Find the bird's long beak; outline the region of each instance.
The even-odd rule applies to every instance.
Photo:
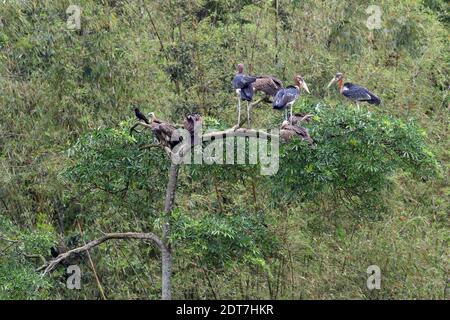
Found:
[[[310,94],[310,92],[306,83],[306,82],[303,81],[302,84],[302,86],[307,93]]]
[[[333,78],[329,83],[327,86],[327,89],[334,83],[336,82],[336,78],[334,76]]]

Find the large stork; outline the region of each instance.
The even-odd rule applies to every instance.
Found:
[[[330,82],[327,87],[328,89],[333,83],[337,82],[340,93],[349,99],[355,102],[359,110],[359,102],[366,102],[372,104],[379,105],[381,102],[380,98],[371,92],[366,88],[349,82],[343,83],[344,75],[339,72],[333,78]]]
[[[239,126],[240,122],[241,106],[241,100],[247,101],[247,113],[248,121],[250,121],[249,114],[250,113],[249,108],[249,101],[252,101],[254,92],[252,85],[256,80],[256,77],[250,76],[243,74],[244,70],[244,66],[241,62],[237,67],[237,73],[234,77],[232,81],[232,85],[236,92],[238,100],[238,118],[237,125]]]
[[[290,121],[285,120],[282,124],[280,131],[280,137],[282,142],[288,142],[294,138],[298,137],[308,142],[308,144],[312,145],[313,141],[309,134],[308,130],[305,128],[297,125],[293,125],[288,122]]]
[[[303,88],[306,92],[310,93],[307,85],[302,76],[298,75],[294,78],[295,82],[295,86],[288,86],[287,88],[281,89],[276,93],[274,100],[272,104],[273,108],[280,110],[285,110],[286,120],[288,119],[287,114],[287,107],[291,108],[290,109],[290,116],[292,119],[292,109],[293,105],[300,95],[300,89]]]

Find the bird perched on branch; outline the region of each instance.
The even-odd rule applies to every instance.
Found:
[[[255,92],[259,91],[264,93],[265,94],[267,98],[273,96],[271,97],[275,96],[278,91],[283,88],[283,84],[282,81],[277,78],[273,76],[267,75],[263,75],[265,76],[256,76],[256,80],[253,84],[253,88]]]
[[[241,100],[247,101],[247,113],[248,121],[250,121],[249,114],[250,113],[249,108],[249,101],[252,101],[253,97],[254,91],[252,84],[256,81],[256,77],[250,76],[244,74],[244,66],[241,62],[237,67],[237,73],[234,77],[232,81],[232,85],[236,92],[238,99],[238,118],[237,125],[239,126],[240,122],[241,106]]]
[[[310,123],[312,120],[313,115],[310,114],[296,113],[289,117],[289,122],[293,125],[298,125],[302,122]]]
[[[186,130],[190,132],[191,138],[191,143],[194,143],[194,138],[196,134],[198,135],[203,122],[203,121],[202,117],[198,114],[191,114],[187,115],[184,121],[183,125]]]
[[[359,110],[359,102],[366,102],[370,104],[379,105],[381,102],[380,98],[371,92],[366,88],[349,82],[343,83],[344,76],[342,73],[338,72],[329,83],[327,86],[328,89],[333,83],[337,82],[340,93],[349,99],[355,102]]]
[[[162,121],[156,118],[155,114],[154,112],[151,112],[149,113],[148,114],[149,119],[150,117],[151,123],[159,124],[163,122]]]
[[[178,131],[175,126],[167,122],[165,122],[156,118],[155,114],[152,112],[149,114],[151,119],[152,131],[160,143],[164,146],[168,147],[172,149],[179,143],[183,140],[183,138]]]
[[[313,141],[309,134],[308,130],[305,128],[297,125],[293,125],[288,122],[290,121],[285,120],[282,124],[280,132],[280,137],[283,142],[288,142],[292,140],[293,138],[298,137],[308,142],[308,144],[312,145]]]
[[[298,75],[294,78],[295,82],[295,86],[288,86],[287,88],[281,89],[276,93],[274,100],[272,105],[274,109],[285,110],[285,119],[288,120],[287,113],[287,107],[291,108],[290,109],[290,115],[292,118],[292,109],[293,105],[300,95],[301,91],[300,90],[302,87],[306,92],[310,93],[307,85],[302,76]]]
[[[150,124],[149,120],[148,120],[145,116],[139,109],[139,108],[135,107],[137,108],[134,108],[135,115],[139,120],[143,121],[147,124]]]

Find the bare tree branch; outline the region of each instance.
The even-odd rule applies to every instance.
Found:
[[[44,276],[51,271],[60,263],[67,258],[73,254],[83,252],[88,250],[101,244],[106,241],[113,239],[135,239],[152,240],[160,249],[164,248],[164,244],[159,237],[152,233],[124,232],[126,233],[110,233],[106,234],[102,237],[94,240],[80,247],[73,249],[61,254],[53,260],[49,261],[47,265],[44,265],[36,270],[39,271],[45,268],[43,275]]]

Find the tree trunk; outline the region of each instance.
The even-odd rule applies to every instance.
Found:
[[[161,249],[162,257],[162,300],[171,300],[172,296],[171,285],[172,255],[170,241],[170,212],[172,211],[175,199],[176,188],[177,184],[178,172],[179,166],[172,162],[169,171],[169,177],[167,186],[164,210],[165,216],[162,233],[162,240],[163,244]]]

